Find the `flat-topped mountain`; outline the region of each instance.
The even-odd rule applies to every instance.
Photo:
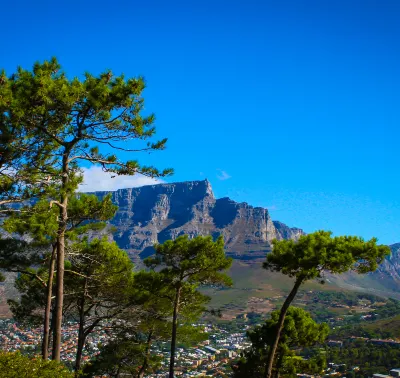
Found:
[[[166,184],[160,184],[128,189],[121,189],[113,192],[94,192],[100,198],[107,194],[112,193],[112,200],[119,208],[116,215],[110,222],[117,230],[114,234],[114,238],[120,247],[127,251],[135,261],[138,256],[144,257],[151,253],[152,246],[186,233],[191,236],[204,235],[211,235],[215,237],[222,234],[224,238],[227,252],[231,256],[244,259],[264,258],[266,253],[270,248],[270,240],[275,239],[296,239],[304,233],[301,229],[288,227],[282,223],[271,220],[268,210],[264,208],[251,206],[246,203],[238,203],[228,198],[216,199],[208,180]]]

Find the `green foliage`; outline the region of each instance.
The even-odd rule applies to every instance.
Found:
[[[332,233],[328,231],[318,231],[311,234],[301,236],[298,241],[288,240],[273,241],[273,249],[267,256],[267,260],[263,265],[265,269],[272,271],[276,271],[297,279],[307,280],[317,278],[322,279],[323,272],[338,273],[343,273],[351,269],[361,273],[365,273],[376,270],[379,264],[383,262],[385,256],[390,253],[389,247],[382,245],[376,245],[377,239],[373,238],[366,242],[361,238],[352,236],[331,237]]]
[[[42,324],[43,320],[43,315],[41,309],[44,308],[46,297],[46,293],[47,269],[43,268],[36,269],[32,268],[27,268],[24,273],[19,275],[15,282],[15,287],[20,294],[20,300],[8,299],[7,302],[15,320],[24,325],[31,326],[38,326]]]
[[[24,270],[33,265],[42,264],[44,255],[49,251],[41,246],[34,245],[23,240],[19,240],[10,238],[0,239],[0,269],[17,272]]]
[[[133,282],[133,265],[126,252],[120,249],[115,242],[110,243],[105,236],[102,240],[96,239],[89,241],[85,239],[71,246],[73,251],[70,255],[70,269],[65,271],[66,306],[69,318],[75,319],[79,326],[75,367],[76,371],[80,369],[81,359],[87,336],[106,321],[116,321],[122,312],[128,308],[131,300],[131,289]]]
[[[173,173],[171,169],[159,170],[155,167],[142,165],[136,160],[123,161],[115,155],[115,151],[135,152],[146,151],[150,152],[165,149],[166,139],[151,141],[155,133],[154,115],[143,116],[144,101],[141,95],[145,86],[142,78],[127,79],[123,76],[114,76],[109,70],[97,76],[86,73],[83,81],[77,78],[69,79],[55,58],[48,61],[34,63],[32,71],[21,68],[8,78],[3,71],[0,76],[0,120],[1,142],[7,143],[7,147],[0,146],[0,173],[13,172],[0,181],[0,206],[7,202],[7,196],[17,194],[19,199],[23,198],[18,192],[15,182],[23,188],[29,189],[29,184],[38,183],[45,188],[43,197],[49,201],[49,209],[54,205],[58,211],[58,218],[52,208],[43,220],[44,211],[39,210],[37,216],[30,216],[27,230],[34,238],[36,243],[55,243],[57,259],[56,312],[54,324],[54,335],[53,358],[59,360],[60,352],[64,278],[64,262],[66,250],[65,236],[71,240],[93,228],[99,229],[99,225],[92,226],[88,224],[94,213],[97,220],[108,219],[114,210],[108,197],[109,206],[101,206],[98,213],[92,210],[98,200],[90,197],[75,201],[71,198],[82,181],[81,162],[100,165],[104,171],[120,175],[131,175],[140,174],[151,177],[165,176]],[[27,226],[21,217],[9,225],[9,229],[23,233]],[[74,214],[79,216],[78,222],[74,218]],[[29,212],[25,207],[21,213]]]
[[[68,202],[82,181],[80,164],[84,161],[101,166],[103,170],[119,175],[131,175],[140,174],[151,177],[167,176],[173,172],[170,168],[161,171],[154,167],[141,165],[137,160],[122,161],[113,152],[122,150],[128,152],[153,151],[165,149],[166,139],[150,142],[155,133],[154,115],[142,116],[144,102],[141,95],[145,86],[142,78],[126,79],[123,75],[114,77],[110,70],[97,76],[86,73],[83,81],[77,78],[69,79],[55,58],[49,61],[35,63],[31,71],[20,68],[9,79],[2,71],[0,88],[1,126],[10,135],[10,130],[20,130],[24,140],[33,141],[34,159],[21,159],[28,163],[29,177],[38,176],[42,183],[47,183],[45,193],[51,208],[54,204],[59,210],[56,236],[57,260],[56,310],[54,332],[53,359],[60,360],[60,354],[64,277],[65,239],[68,234],[69,209]],[[11,157],[10,166],[14,171],[17,158]],[[5,191],[15,191],[11,186]],[[12,147],[9,156],[13,155],[14,147]],[[147,140],[145,147],[139,144]],[[81,216],[83,208],[78,208]],[[126,144],[129,140],[129,149]]]
[[[284,327],[279,341],[276,366],[280,374],[287,376],[295,376],[297,372],[301,372],[320,373],[325,365],[325,359],[318,355],[306,360],[295,354],[294,349],[310,346],[323,342],[327,337],[329,329],[326,323],[318,324],[314,321],[309,313],[300,308],[293,307],[289,307],[284,323]],[[235,377],[264,377],[268,346],[272,344],[278,323],[280,311],[273,311],[269,319],[262,325],[255,328],[247,333],[247,335],[252,345],[249,350],[245,352],[235,368]]]
[[[162,358],[153,354],[149,354],[148,347],[144,340],[133,338],[118,339],[100,347],[100,354],[92,361],[83,367],[83,375],[86,377],[91,377],[107,375],[112,377],[116,377],[119,375],[127,375],[137,377],[139,372],[143,365],[143,361],[146,359],[145,371],[148,373],[155,371],[160,365]]]
[[[32,206],[23,206],[20,212],[13,213],[4,221],[2,226],[7,232],[16,234],[26,239],[31,239],[31,242],[9,238],[0,240],[0,268],[10,272],[18,272],[22,274],[16,282],[17,289],[23,294],[20,301],[9,300],[13,314],[22,322],[33,321],[37,323],[41,317],[35,313],[34,309],[44,307],[46,284],[48,277],[47,266],[50,256],[49,247],[56,242],[58,227],[58,209],[49,207],[47,200],[43,199]],[[99,231],[105,227],[104,221],[113,217],[117,208],[112,204],[110,195],[105,196],[101,201],[94,195],[80,194],[72,197],[68,204],[69,216],[67,221],[66,244],[71,247],[71,243],[75,242],[85,233],[92,231]],[[32,287],[27,287],[27,279]],[[40,267],[32,270],[32,266]]]
[[[232,259],[225,257],[223,237],[221,236],[214,242],[211,236],[198,236],[189,240],[188,235],[183,235],[174,240],[169,240],[162,244],[155,245],[155,256],[145,260],[145,264],[149,267],[162,267],[161,272],[165,277],[170,279],[173,284],[185,282],[197,286],[201,284],[214,284],[231,285],[232,281],[223,271],[228,270],[232,263]]]
[[[19,67],[16,73],[7,78],[3,71],[0,89],[0,106],[3,122],[9,131],[22,128],[21,133],[29,141],[37,134],[39,143],[35,149],[40,161],[49,156],[55,161],[61,162],[63,154],[67,152],[71,171],[77,172],[76,160],[84,160],[99,164],[106,170],[118,174],[133,174],[140,173],[150,176],[158,176],[170,174],[171,170],[158,171],[155,167],[142,166],[136,161],[121,162],[112,152],[103,153],[99,150],[101,145],[107,146],[109,151],[114,148],[133,152],[145,150],[150,151],[161,150],[165,148],[166,139],[147,143],[145,147],[131,150],[117,143],[133,139],[146,140],[155,135],[154,115],[141,116],[144,104],[141,94],[145,86],[143,78],[134,78],[126,79],[124,75],[114,76],[110,70],[95,77],[87,72],[83,81],[77,78],[69,79],[63,71],[57,60],[53,60],[35,63],[31,71]],[[54,165],[45,168],[48,174],[61,180],[60,166]],[[43,164],[36,164],[37,170],[44,169]],[[12,137],[10,131],[4,138]],[[10,147],[12,153],[16,149]],[[68,190],[63,185],[62,190]],[[73,187],[76,183],[69,189],[74,191]]]
[[[337,322],[337,316],[341,317],[344,320],[339,320],[341,328],[345,325],[352,324],[351,329],[355,330],[361,327],[365,328],[373,325],[373,322],[379,319],[384,319],[393,317],[400,314],[400,301],[390,298],[384,298],[371,294],[362,292],[342,291],[317,291],[309,292],[303,291],[298,294],[299,303],[307,303],[307,309],[316,321],[328,321]],[[390,327],[378,327],[377,325],[376,330],[383,334],[390,335]],[[361,321],[360,317],[365,315],[369,316]],[[356,336],[362,335],[357,332]],[[345,308],[345,306],[354,308]]]
[[[9,208],[6,206],[14,202],[19,202],[39,193],[50,183],[46,180],[46,175],[41,172],[34,171],[36,166],[40,165],[44,168],[52,164],[52,160],[46,153],[42,153],[43,139],[41,135],[37,133],[30,133],[22,122],[19,122],[17,110],[18,106],[15,101],[14,89],[12,84],[12,80],[8,79],[3,70],[0,74],[0,212],[6,212]]]
[[[87,305],[99,311],[99,307],[106,304],[110,301],[117,301],[122,304],[125,300],[123,295],[124,289],[129,289],[133,281],[133,264],[125,251],[120,249],[115,242],[109,242],[105,236],[103,239],[94,239],[90,242],[86,239],[76,243],[71,246],[70,261],[70,268],[66,272],[65,281],[66,287],[78,297],[81,295],[85,296]]]
[[[55,242],[57,237],[59,209],[49,206],[49,201],[45,198],[43,198],[32,206],[29,205],[22,207],[20,212],[16,212],[10,215],[4,222],[2,226],[6,232],[18,234],[23,237],[28,237],[32,240],[31,244],[36,245],[47,245]],[[68,205],[68,214],[66,235],[67,239],[76,240],[77,236],[81,235],[90,231],[98,231],[105,227],[104,221],[111,219],[115,214],[117,210],[117,206],[113,205],[111,199],[111,195],[106,196],[100,200],[97,196],[89,194],[79,193],[70,198]]]
[[[332,233],[328,231],[318,231],[311,234],[301,236],[298,241],[290,240],[273,241],[273,249],[268,255],[263,267],[268,270],[275,272],[280,272],[287,276],[295,278],[295,285],[283,303],[278,325],[267,360],[267,369],[266,374],[267,378],[271,378],[273,365],[282,327],[288,308],[296,296],[301,285],[307,280],[318,279],[323,283],[322,277],[325,271],[336,274],[345,272],[351,269],[359,273],[373,272],[390,252],[389,247],[376,244],[377,240],[373,238],[369,241],[365,242],[362,238],[350,236],[332,237]]]
[[[106,238],[89,241],[85,238],[70,246],[70,260],[66,261],[65,284],[65,299],[64,314],[70,320],[75,320],[82,323],[83,333],[81,337],[83,343],[89,334],[105,320],[111,319],[128,307],[132,297],[133,277],[133,264],[126,252],[120,249],[115,242],[109,243]],[[28,268],[16,279],[15,286],[21,295],[19,301],[11,300],[7,301],[15,319],[21,323],[32,326],[42,324],[43,318],[43,311],[46,301],[46,284],[48,276],[48,271],[46,267],[36,269]]]
[[[40,358],[31,359],[22,355],[18,352],[13,353],[0,351],[0,369],[2,378],[20,378],[24,377],[35,378],[73,378],[74,374],[68,370],[61,364],[54,361],[46,361]]]
[[[200,285],[208,284],[231,285],[232,281],[223,271],[230,267],[232,260],[225,256],[223,241],[222,236],[214,242],[211,237],[205,237],[201,236],[191,239],[186,235],[179,237],[173,241],[171,240],[159,245],[155,246],[156,253],[154,257],[150,257],[145,260],[145,264],[149,267],[159,269],[158,278],[164,284],[158,295],[166,297],[175,304],[179,309],[180,314],[188,320],[193,320],[198,319],[205,310],[205,304],[209,302],[210,298],[197,290]]]
[[[326,338],[329,332],[329,328],[326,323],[318,324],[314,321],[308,312],[300,308],[294,307],[290,307],[284,322],[284,331],[280,340],[280,345],[287,345],[290,347],[302,346],[304,347],[313,345],[317,343],[322,343]],[[272,311],[270,319],[266,321],[263,331],[269,336],[265,340],[267,345],[271,343],[272,339],[270,331],[271,329],[275,328],[279,317],[279,311]],[[250,338],[252,340],[251,335]]]
[[[8,302],[15,318],[22,323],[39,325],[42,321],[42,314],[40,310],[46,305],[46,291],[48,276],[47,262],[50,257],[49,246],[56,242],[58,227],[58,210],[49,206],[48,201],[42,199],[32,206],[23,206],[20,212],[13,213],[5,220],[2,226],[7,231],[31,239],[29,243],[23,240],[11,239],[0,239],[0,268],[8,271],[21,273],[16,282],[16,287],[21,294],[20,300],[9,300]],[[76,244],[79,236],[89,231],[98,231],[105,227],[104,221],[114,216],[117,208],[112,203],[109,195],[100,200],[95,195],[79,194],[72,197],[68,204],[69,214],[67,225],[67,246],[73,250],[77,248],[84,248],[85,239]],[[104,244],[95,245],[93,241],[92,250],[88,255],[93,256],[93,248],[105,249]],[[123,265],[120,260],[115,260],[122,265],[117,269],[123,269],[131,261],[126,257]],[[117,247],[114,245],[110,248],[113,255],[110,259],[114,262]],[[74,284],[78,283],[77,276],[74,276]],[[105,258],[104,254],[100,254],[99,258]],[[133,270],[130,264],[128,270]],[[75,247],[71,244],[75,242]],[[75,261],[79,260],[75,256]],[[123,252],[123,256],[127,255]]]
[[[225,256],[223,239],[221,235],[214,243],[212,237],[198,236],[190,240],[188,235],[183,235],[174,240],[169,240],[164,243],[155,246],[156,255],[145,260],[145,264],[153,269],[157,268],[165,286],[163,295],[171,300],[173,308],[171,343],[170,378],[174,373],[174,366],[175,352],[178,329],[178,317],[187,320],[196,320],[205,310],[205,305],[211,299],[199,292],[197,287],[206,284],[231,285],[232,281],[228,275],[223,272],[232,265],[232,260]]]
[[[173,314],[173,307],[174,289],[165,284],[164,277],[161,273],[152,271],[142,271],[135,274],[131,294],[131,305],[122,315],[119,322],[114,323],[114,340],[109,344],[102,347],[100,353],[93,362],[83,368],[88,375],[99,374],[113,374],[117,371],[138,376],[139,371],[146,374],[151,372],[159,366],[160,360],[151,349],[153,344],[162,341],[166,341],[170,338],[172,327],[171,318]],[[199,318],[204,308],[203,304],[209,299],[194,291],[189,293],[185,291],[184,296],[187,300],[181,302],[180,310],[181,314],[180,320],[186,322],[180,325],[177,335],[179,343],[187,346],[204,340],[208,337],[200,329],[186,323],[195,318]]]
[[[357,340],[349,341],[345,339],[343,347],[327,347],[327,360],[336,364],[345,364],[348,370],[350,370],[354,367],[357,367],[361,370],[355,371],[354,377],[370,377],[376,373],[387,374],[390,369],[398,367],[398,364],[400,360],[400,347],[391,345],[375,345],[369,342],[362,340]]]

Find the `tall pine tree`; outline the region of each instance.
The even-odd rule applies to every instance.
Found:
[[[38,164],[31,166],[35,173],[47,177],[53,186],[51,206],[56,206],[59,212],[56,248],[56,267],[57,273],[56,294],[56,312],[53,343],[53,359],[60,360],[61,331],[63,302],[65,246],[65,234],[67,230],[69,200],[79,184],[79,173],[82,162],[100,165],[103,170],[118,175],[131,175],[140,174],[151,177],[165,176],[173,172],[169,169],[160,171],[154,167],[141,165],[137,160],[122,160],[115,154],[118,152],[133,153],[158,151],[165,148],[166,139],[141,144],[155,135],[154,115],[142,116],[144,102],[141,95],[145,85],[142,78],[126,78],[122,75],[114,76],[110,70],[96,76],[86,73],[83,81],[77,78],[69,79],[62,70],[57,60],[53,58],[50,62],[36,63],[31,71],[18,68],[17,72],[6,79],[8,96],[13,101],[3,102],[3,114],[13,113],[17,116],[7,119],[9,129],[21,126],[28,138],[37,137],[42,147],[36,151]]]

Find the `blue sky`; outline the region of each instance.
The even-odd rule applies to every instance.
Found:
[[[146,110],[156,113],[158,136],[169,138],[168,150],[152,155],[143,155],[143,162],[175,168],[175,175],[167,181],[209,179],[218,197],[229,196],[236,200],[270,208],[272,218],[306,230],[329,229],[336,234],[354,234],[368,238],[376,235],[382,243],[400,242],[399,116],[400,92],[400,2],[396,0],[244,1],[225,0],[157,1],[26,1],[3,2],[2,6],[0,66],[11,74],[18,65],[28,68],[36,61],[56,56],[69,76],[79,76],[86,71],[98,73],[109,67],[116,75],[123,72],[128,76],[144,75],[147,83],[145,94]]]

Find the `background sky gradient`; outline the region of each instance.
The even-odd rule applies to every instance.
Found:
[[[394,0],[239,1],[229,0],[151,1],[54,1],[15,1],[2,2],[0,28],[2,42],[0,66],[10,75],[19,65],[29,69],[34,62],[56,56],[69,76],[80,76],[86,71],[97,73],[109,68],[116,74],[124,73],[128,76],[144,75],[147,83],[145,94],[146,111],[156,113],[158,136],[169,138],[167,151],[141,157],[143,162],[175,168],[175,175],[168,182],[209,178],[217,197],[229,196],[235,200],[269,208],[273,218],[309,232],[319,229],[330,229],[336,234],[354,234],[369,238],[376,235],[382,243],[400,242],[399,116],[400,92],[400,1]],[[129,184],[136,185],[144,182],[132,179]]]

